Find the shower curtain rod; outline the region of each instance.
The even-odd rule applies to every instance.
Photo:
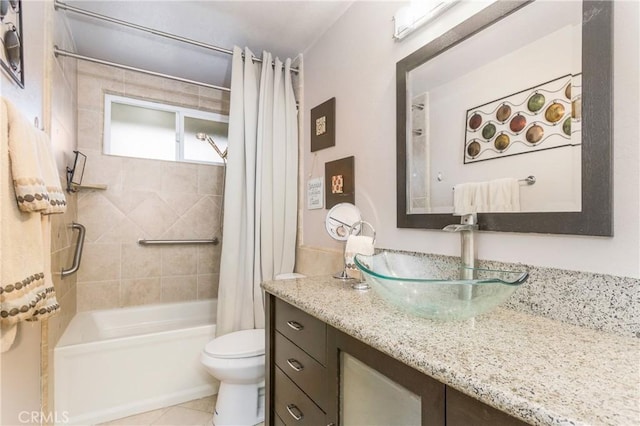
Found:
[[[206,83],[188,79],[166,74],[143,69],[121,64],[95,58],[81,55],[61,49],[55,46],[53,52],[55,56],[64,56],[100,64],[114,67],[126,70],[138,72],[150,75],[169,79],[182,82],[215,89],[222,91],[231,92],[230,88]]]
[[[91,17],[97,19],[113,23],[156,35],[178,41],[226,54],[233,55],[233,50],[223,48],[191,39],[166,32],[143,26],[126,21],[114,18],[72,6],[58,0],[54,0],[54,8],[63,10]],[[257,62],[263,62],[261,58],[253,56],[251,59]],[[297,73],[299,72],[298,68],[290,67],[291,72]],[[243,58],[245,56],[243,52]]]

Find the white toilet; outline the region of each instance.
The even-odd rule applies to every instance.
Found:
[[[224,335],[213,340],[206,345],[201,355],[201,361],[210,373],[221,382],[219,388],[215,412],[213,418],[213,424],[217,426],[249,426],[264,422],[264,387],[265,365],[265,329],[254,329],[235,332]]]
[[[252,426],[264,421],[265,336],[265,329],[253,329],[233,332],[214,339],[206,345],[201,354],[201,361],[212,376],[219,380],[220,384],[213,420],[214,426]],[[279,275],[275,279],[285,279],[303,277],[303,275],[292,273]]]

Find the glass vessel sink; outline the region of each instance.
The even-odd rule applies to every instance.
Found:
[[[447,265],[438,265],[425,256],[385,251],[378,254],[368,256],[359,254],[355,256],[355,263],[362,272],[367,282],[380,296],[403,310],[421,317],[443,320],[460,320],[474,317],[490,310],[502,303],[513,293],[518,286],[528,279],[528,271],[490,270]]]

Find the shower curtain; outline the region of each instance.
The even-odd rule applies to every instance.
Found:
[[[264,312],[263,293],[260,287],[261,281],[273,279],[278,274],[292,272],[294,267],[297,221],[297,186],[298,130],[296,104],[290,69],[292,59],[287,59],[284,64],[269,53],[263,52],[263,63],[255,63],[250,59],[254,56],[248,48],[243,52],[236,46],[233,54],[228,143],[228,158],[225,186],[224,217],[216,331],[217,336],[243,329],[264,328]]]

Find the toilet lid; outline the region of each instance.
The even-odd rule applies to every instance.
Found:
[[[253,329],[234,332],[216,338],[207,344],[204,349],[205,353],[217,358],[244,358],[262,355],[265,353],[265,329]]]

